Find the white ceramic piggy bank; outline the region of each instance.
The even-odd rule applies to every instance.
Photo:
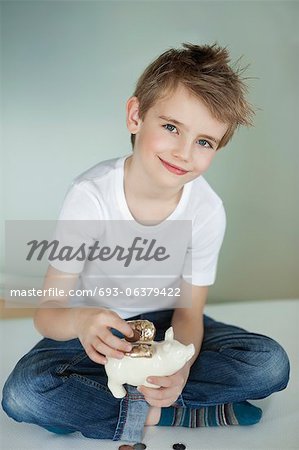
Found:
[[[150,376],[167,376],[173,374],[183,367],[186,362],[191,359],[195,352],[194,344],[187,345],[182,344],[174,339],[173,328],[171,327],[165,332],[165,340],[160,342],[153,342],[154,349],[152,357],[133,358],[129,356],[124,356],[121,360],[116,358],[108,357],[108,362],[104,365],[108,378],[108,386],[114,397],[121,398],[126,395],[126,391],[122,384],[126,383],[135,386],[143,385],[154,388],[160,387],[147,382],[146,378]]]

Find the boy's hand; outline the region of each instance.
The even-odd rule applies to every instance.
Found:
[[[124,352],[130,351],[132,347],[130,343],[122,340],[118,337],[112,334],[110,330],[112,327],[128,337],[132,337],[134,333],[131,327],[127,324],[125,320],[119,317],[118,314],[113,311],[100,308],[95,309],[79,309],[76,316],[76,322],[75,326],[77,335],[86,352],[90,359],[99,364],[105,364],[107,360],[106,356],[121,359],[124,357]]]
[[[149,405],[157,407],[168,407],[172,405],[177,399],[181,393],[187,381],[190,371],[190,367],[187,362],[181,369],[174,374],[169,376],[151,376],[147,378],[148,382],[161,386],[159,389],[146,387],[143,385],[138,387],[138,391],[142,393],[145,399]]]

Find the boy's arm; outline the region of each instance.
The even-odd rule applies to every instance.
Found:
[[[78,338],[90,359],[99,364],[105,364],[107,361],[107,356],[115,358],[124,358],[124,352],[131,351],[132,347],[128,342],[125,342],[112,334],[111,328],[115,328],[128,337],[132,337],[133,333],[132,328],[114,312],[101,308],[70,308],[68,302],[68,294],[64,297],[58,298],[44,297],[39,308],[36,312],[34,319],[34,323],[37,330],[44,336],[59,341],[63,341]],[[54,288],[63,289],[66,294],[75,287],[78,278],[78,274],[64,273],[50,266],[46,275],[43,289]]]
[[[174,374],[169,376],[151,376],[152,383],[164,389],[158,390],[154,388],[142,386],[138,390],[144,395],[146,400],[151,406],[166,407],[171,406],[178,398],[179,394],[181,394],[188,379],[191,366],[199,354],[202,342],[204,329],[203,324],[203,310],[207,298],[208,286],[201,287],[188,284],[183,280],[181,286],[181,294],[180,302],[184,305],[190,304],[190,294],[192,298],[192,303],[190,307],[180,308],[175,308],[172,319],[172,323],[175,339],[186,345],[193,344],[195,347],[195,355],[183,367]],[[189,302],[185,301],[189,298]]]
[[[173,325],[175,339],[186,345],[193,343],[195,347],[195,353],[191,360],[186,363],[191,367],[198,355],[200,351],[202,343],[204,331],[203,318],[203,313],[208,294],[208,286],[198,286],[192,285],[191,288],[192,304],[186,308],[175,308],[172,319],[172,327]],[[181,296],[190,295],[190,284],[188,288],[186,282],[182,281]]]
[[[76,321],[76,317],[79,313],[80,308],[72,308],[68,307],[68,295],[55,298],[48,296],[44,296],[41,301],[38,309],[36,310],[34,318],[34,324],[37,330],[45,337],[57,340],[68,340],[77,337],[74,327]],[[49,266],[44,282],[43,289],[47,290],[51,288],[57,288],[57,290],[62,290],[66,293],[75,287],[78,278],[78,274],[65,273],[58,270],[51,266]]]

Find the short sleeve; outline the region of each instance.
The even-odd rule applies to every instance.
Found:
[[[86,183],[73,184],[66,195],[56,224],[53,238],[55,242],[59,242],[55,254],[55,259],[48,253],[48,260],[49,264],[58,270],[70,273],[81,273],[88,255],[89,249],[100,236],[102,231],[101,227],[103,214],[101,214],[101,206],[99,200],[93,191],[88,187]]]
[[[222,201],[217,207],[213,214],[201,225],[197,225],[192,231],[192,244],[187,250],[183,277],[187,283],[188,282],[198,286],[205,286],[214,285],[216,278],[217,266],[219,254],[225,234],[226,226],[226,216]],[[185,275],[188,274],[192,273],[192,277]]]

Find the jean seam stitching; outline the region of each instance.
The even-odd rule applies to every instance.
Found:
[[[83,352],[80,352],[80,354],[75,356],[74,358],[69,361],[65,363],[60,364],[56,369],[56,374],[58,375],[62,375],[64,371],[68,369],[70,366],[75,365],[82,361],[87,357],[87,355],[84,350]]]
[[[116,441],[120,440],[124,430],[124,426],[126,422],[127,415],[128,409],[128,397],[127,395],[121,400],[120,405],[120,409],[118,421],[114,435],[112,441]]]
[[[93,387],[98,390],[101,390],[107,393],[111,394],[111,392],[108,387],[102,385],[94,380],[90,379],[89,378],[79,374],[75,373],[71,374],[69,375],[71,376],[65,377],[64,377],[66,380],[70,378],[74,378],[86,385]]]

